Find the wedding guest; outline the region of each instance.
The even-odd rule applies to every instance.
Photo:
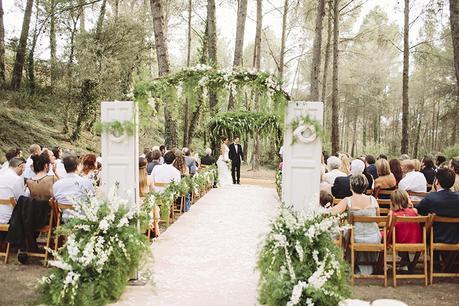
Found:
[[[33,161],[32,156],[36,156],[40,154],[41,154],[41,149],[40,145],[36,144],[32,144],[29,149],[30,156],[28,158],[26,162],[24,174],[24,179],[28,179],[34,177],[35,175],[35,173],[33,171]]]
[[[332,185],[327,182],[324,179],[325,173],[322,169],[320,179],[320,188],[321,192],[322,190],[330,194],[332,194],[331,187],[332,189]]]
[[[436,158],[436,166],[439,167],[445,162],[446,162],[446,157],[442,155],[438,155]]]
[[[146,158],[140,157],[139,160],[139,193],[141,198],[142,198],[154,188],[153,184],[150,180],[148,176],[147,169],[147,165],[148,163]]]
[[[8,150],[5,154],[6,161],[0,166],[0,173],[7,170],[9,167],[9,162],[12,158],[19,157],[19,152],[16,150],[18,149],[10,149],[12,150]]]
[[[435,166],[434,168],[434,163],[431,157],[429,156],[425,156],[423,159],[422,163],[422,167],[421,171],[424,175],[428,184],[432,185],[435,179],[436,173]]]
[[[176,156],[175,160],[173,164],[176,169],[180,171],[182,177],[185,176],[189,176],[190,174],[188,166],[186,165],[185,158],[181,150],[176,150],[175,155]]]
[[[391,173],[393,174],[396,180],[396,185],[397,187],[400,181],[401,181],[403,177],[403,173],[400,160],[396,159],[392,159],[389,161],[390,169]]]
[[[395,176],[391,173],[390,166],[389,162],[385,159],[378,159],[376,162],[377,176],[378,176],[375,180],[375,190],[392,190],[396,188],[397,184]]]
[[[372,155],[367,155],[365,159],[365,161],[367,168],[368,173],[375,179],[378,177],[377,171],[375,163],[376,162],[374,156]]]
[[[362,216],[379,216],[379,207],[376,199],[372,196],[365,195],[368,185],[367,178],[362,174],[350,176],[350,187],[353,195],[345,198],[329,211],[332,213],[338,213],[340,214],[347,211],[349,215]],[[380,243],[381,239],[381,235],[377,223],[370,223],[354,222],[353,226],[355,243]],[[374,253],[360,252],[357,255],[359,262],[374,262],[378,255]],[[373,265],[364,265],[358,265],[359,272],[364,275],[369,275],[373,273]]]
[[[157,183],[166,184],[173,182],[179,183],[181,179],[181,175],[180,171],[175,168],[173,164],[176,158],[174,151],[170,151],[164,154],[164,164],[154,167],[150,177],[154,185],[155,191],[161,192],[166,188],[163,186],[157,186]]]
[[[437,192],[431,192],[415,206],[420,214],[423,215],[433,214],[444,217],[459,217],[459,193],[451,191],[451,189],[455,182],[456,175],[451,169],[445,168],[438,168],[435,181],[434,182]],[[459,226],[454,223],[436,223],[434,226],[434,241],[441,243],[459,243]]]
[[[451,160],[451,168],[455,173],[455,182],[451,190],[455,192],[459,192],[459,156],[455,157]]]
[[[420,223],[406,222],[398,222],[394,224],[395,228],[395,237],[396,243],[410,244],[421,243],[422,241],[422,232]],[[418,215],[416,209],[410,207],[409,195],[406,191],[400,190],[396,190],[392,192],[390,197],[391,201],[389,214],[393,216],[404,216],[413,217]],[[412,271],[416,263],[417,262],[410,262],[409,256],[409,252],[399,252],[399,255],[401,258],[400,266],[407,266],[407,264]]]
[[[201,165],[206,165],[206,166],[210,165],[214,165],[216,162],[215,158],[212,155],[212,150],[209,148],[207,148],[205,152],[206,152],[206,154],[205,156],[201,158]]]
[[[147,171],[148,175],[151,175],[151,173],[155,166],[157,166],[161,164],[160,160],[161,156],[161,153],[158,148],[158,150],[154,150],[148,153],[147,152],[146,158],[148,163],[147,166]]]
[[[333,202],[333,197],[331,194],[324,190],[321,190],[320,193],[320,205],[325,208],[330,208]]]
[[[338,157],[334,156],[330,156],[327,160],[327,166],[329,170],[324,176],[324,180],[328,183],[333,186],[334,182],[337,177],[343,177],[348,176],[343,172],[338,169],[341,167],[341,161]]]
[[[39,200],[44,200],[48,201],[53,195],[53,184],[59,179],[54,175],[48,175],[49,171],[52,166],[50,158],[48,153],[45,151],[38,155],[32,156],[33,162],[33,169],[35,176],[30,179],[26,179],[26,184],[28,188],[31,198]]]
[[[352,192],[350,186],[350,180],[351,176],[363,174],[365,168],[365,164],[359,159],[354,159],[351,164],[351,175],[344,177],[337,177],[331,190],[334,197],[338,199],[342,199],[351,196]],[[369,177],[372,180],[371,174]]]
[[[150,148],[144,148],[143,153],[140,157],[145,158],[146,158],[146,155],[150,152],[151,152]]]
[[[402,154],[400,158],[400,161],[409,160],[410,160],[410,158],[408,154]]]
[[[161,153],[160,163],[163,164],[164,164],[165,161],[164,158],[166,151],[166,147],[165,145],[161,145],[160,144],[159,149]]]
[[[379,161],[379,159],[383,159],[388,160],[387,156],[384,154],[379,154],[378,159]]]
[[[414,161],[410,160],[404,160],[402,164],[402,168],[405,175],[403,179],[399,183],[398,188],[402,190],[416,192],[427,192],[427,182],[423,174],[420,172],[415,171],[415,165]],[[412,197],[412,199],[419,199],[419,197]]]
[[[16,198],[14,200],[18,200],[20,196],[24,195],[24,179],[21,177],[25,169],[25,160],[22,158],[15,157],[10,159],[8,168],[0,174],[0,199]],[[9,222],[11,215],[13,211],[13,206],[4,205],[0,205],[0,224],[6,224]]]
[[[85,178],[89,179],[98,185],[99,181],[99,173],[97,170],[97,163],[96,165],[97,158],[95,154],[87,154],[83,157],[82,161],[83,167],[82,171],[80,175]]]
[[[339,157],[341,160],[341,167],[338,169],[347,175],[350,175],[351,173],[350,168],[350,164],[349,157],[345,154],[340,154]]]
[[[415,159],[414,158],[413,163],[414,161],[415,171],[420,172],[422,167],[422,165],[421,161],[417,160],[419,159]]]
[[[57,174],[59,178],[63,178],[67,173],[65,169],[64,165],[62,161],[62,157],[63,153],[61,148],[57,147],[54,147],[52,150],[53,153],[55,158],[56,170],[56,174]]]
[[[184,157],[186,166],[188,167],[189,173],[192,177],[195,173],[196,175],[197,169],[196,162],[195,158],[191,156],[191,149],[184,147],[182,150],[183,154],[185,155]]]
[[[68,155],[63,158],[62,163],[63,167],[65,168],[66,174],[62,179],[60,179],[53,184],[53,192],[55,200],[60,204],[74,204],[74,201],[81,199],[83,199],[89,195],[94,194],[95,192],[93,184],[90,179],[79,176],[77,172],[80,164],[80,160],[76,156],[72,155]],[[64,219],[66,219],[68,214],[65,210],[65,215]]]

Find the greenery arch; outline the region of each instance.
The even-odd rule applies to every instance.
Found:
[[[211,144],[217,145],[222,137],[227,137],[244,136],[248,135],[260,137],[271,138],[275,140],[276,146],[280,146],[282,139],[282,129],[279,118],[274,114],[270,114],[258,112],[242,111],[235,112],[230,112],[220,113],[208,122],[208,128]]]

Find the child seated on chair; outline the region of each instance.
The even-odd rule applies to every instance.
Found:
[[[408,193],[406,191],[398,189],[393,192],[390,197],[391,201],[391,205],[389,214],[392,216],[404,216],[413,217],[418,215],[416,209],[412,207],[410,202]],[[396,236],[396,243],[402,243],[406,244],[411,243],[422,243],[422,232],[421,227],[419,223],[397,222],[394,227]],[[400,252],[399,255],[401,258],[400,266],[412,265],[416,262],[410,262],[409,258],[409,254],[406,252]]]

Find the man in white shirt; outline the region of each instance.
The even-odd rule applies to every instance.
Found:
[[[327,160],[327,164],[329,171],[330,172],[325,173],[324,176],[324,181],[333,186],[334,182],[337,177],[347,176],[347,174],[339,170],[341,166],[341,159],[335,156],[330,156]]]
[[[94,187],[91,180],[86,178],[81,177],[76,173],[79,163],[80,163],[77,157],[72,155],[68,155],[63,158],[63,164],[65,169],[67,173],[63,178],[55,182],[53,186],[53,191],[54,197],[57,202],[61,204],[73,204],[72,200],[76,198],[81,198],[86,196],[90,193],[94,193]]]
[[[8,169],[1,173],[0,178],[0,199],[6,199],[13,198],[17,201],[20,196],[24,194],[24,180],[22,177],[25,167],[25,162],[23,158],[13,158],[9,161],[9,165]],[[0,205],[0,224],[4,224],[8,223],[11,217],[13,210],[13,206]]]
[[[176,157],[174,151],[170,151],[164,154],[164,164],[155,166],[152,171],[150,176],[152,181],[155,186],[155,191],[161,192],[166,188],[163,186],[157,186],[158,183],[168,184],[172,182],[179,183],[181,179],[181,175],[179,170],[172,165]]]
[[[24,175],[24,179],[29,179],[35,176],[35,174],[33,170],[33,161],[31,157],[34,155],[40,155],[41,153],[41,147],[37,144],[32,144],[29,149],[30,155],[26,162],[25,167]]]
[[[410,160],[402,160],[402,169],[405,174],[404,178],[399,182],[398,188],[401,190],[416,192],[427,192],[427,182],[423,173],[421,172],[415,171],[415,165],[414,161]]]

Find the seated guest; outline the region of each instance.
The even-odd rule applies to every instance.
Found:
[[[212,150],[209,148],[207,148],[205,152],[206,152],[206,156],[202,157],[201,160],[201,165],[206,165],[206,166],[210,165],[214,165],[216,162],[215,158],[212,155]]]
[[[51,163],[48,152],[44,152],[39,155],[32,156],[33,164],[33,169],[35,176],[30,179],[26,179],[26,184],[29,190],[30,196],[31,198],[39,200],[48,200],[53,197],[53,184],[59,179],[53,175],[48,175],[49,171],[51,167]]]
[[[438,155],[436,158],[436,166],[439,167],[444,163],[446,162],[446,157],[442,155]]]
[[[351,174],[350,169],[350,164],[349,157],[345,154],[340,154],[339,157],[341,160],[341,167],[338,169],[347,175],[349,175]]]
[[[376,162],[377,176],[374,186],[375,186],[375,190],[392,190],[396,188],[397,184],[395,177],[391,172],[389,162],[385,159],[378,159]],[[389,198],[387,197],[381,197],[384,198]]]
[[[377,171],[375,163],[376,162],[374,156],[370,155],[368,155],[365,157],[365,161],[368,173],[375,179],[378,177]]]
[[[166,152],[166,147],[165,145],[161,145],[160,144],[159,149],[161,153],[160,163],[163,164],[165,163],[164,158],[164,156]]]
[[[343,172],[338,169],[341,167],[341,161],[338,157],[334,156],[330,156],[327,160],[327,166],[329,171],[324,175],[324,181],[330,184],[331,185],[333,185],[336,178],[339,177],[343,177],[348,176]]]
[[[158,150],[154,150],[148,153],[147,152],[146,158],[148,163],[147,166],[147,171],[148,175],[151,175],[151,173],[155,166],[157,166],[161,164],[160,160],[161,156],[161,152]]]
[[[389,161],[390,169],[391,173],[393,174],[396,180],[396,185],[397,187],[400,181],[401,181],[403,177],[403,173],[400,160],[396,159],[392,159]]]
[[[150,148],[144,148],[143,154],[139,157],[146,158],[146,155],[150,152],[151,152]]]
[[[33,161],[32,157],[35,156],[40,155],[42,150],[41,149],[40,145],[36,144],[32,144],[29,149],[30,155],[27,160],[25,165],[24,178],[25,179],[29,179],[35,176],[35,174],[33,170]]]
[[[331,194],[324,190],[321,190],[320,193],[320,205],[325,208],[330,208],[333,203],[333,197]]]
[[[90,179],[98,185],[99,181],[99,173],[97,170],[97,158],[95,154],[88,154],[83,157],[82,161],[83,167],[82,171],[80,174],[82,177]]]
[[[351,166],[351,174],[350,176],[342,177],[337,177],[333,186],[332,187],[332,194],[335,198],[342,199],[348,197],[352,195],[352,192],[350,186],[350,177],[354,175],[358,175],[363,174],[364,168],[365,170],[365,164],[359,159],[357,159],[352,161]]]
[[[415,163],[411,160],[404,160],[402,164],[402,168],[405,175],[403,179],[399,183],[398,188],[402,190],[416,192],[427,192],[427,182],[423,174],[420,172],[415,171]],[[419,199],[419,197],[412,197],[412,199]]]
[[[139,193],[141,198],[142,198],[154,188],[153,184],[150,180],[148,176],[147,169],[147,159],[140,156],[139,161]]]
[[[66,155],[63,159],[62,163],[64,167],[67,174],[61,179],[54,183],[53,188],[53,192],[55,200],[60,204],[74,204],[74,201],[85,197],[89,194],[94,194],[95,192],[93,182],[87,178],[84,178],[78,175],[77,172],[80,162],[76,156],[70,155]],[[66,214],[64,214],[64,219],[66,219]]]
[[[459,192],[459,156],[455,157],[451,160],[451,168],[455,173],[455,181],[454,186],[450,189],[455,192]]]
[[[332,213],[342,213],[347,211],[349,215],[362,216],[379,216],[379,207],[376,199],[372,196],[365,195],[368,185],[367,178],[362,174],[359,174],[350,176],[350,187],[353,195],[344,199],[329,211]],[[358,243],[368,243],[373,244],[380,243],[381,239],[381,234],[377,224],[375,223],[370,223],[354,222],[354,240]],[[357,254],[359,261],[367,263],[376,261],[378,254],[374,253],[360,252]],[[361,274],[368,275],[373,273],[373,265],[358,265]]]
[[[189,173],[191,176],[195,174],[196,174],[197,170],[196,162],[195,158],[191,156],[191,149],[184,147],[182,151],[185,156],[185,158],[184,156],[186,166],[188,167]]]
[[[380,154],[378,157],[378,161],[379,159],[383,159],[387,160],[388,159],[386,155],[384,154]]]
[[[164,156],[164,164],[154,167],[150,177],[152,182],[153,182],[155,191],[161,192],[166,188],[163,186],[157,186],[157,183],[166,184],[173,182],[179,183],[181,179],[181,175],[180,171],[175,168],[173,164],[176,158],[174,151],[168,151]]]
[[[451,187],[454,185],[455,179],[455,174],[451,169],[445,168],[438,168],[436,178],[434,183],[438,192],[430,192],[416,207],[420,215],[436,214],[437,216],[450,217],[459,217],[459,193],[451,191]],[[434,241],[442,243],[459,243],[459,224],[451,223],[439,223],[434,225]]]
[[[332,189],[332,185],[331,185],[327,182],[324,179],[325,173],[322,169],[320,179],[320,190],[326,191],[327,193],[332,194],[331,187]]]
[[[0,199],[4,199],[15,198],[17,201],[24,193],[24,181],[22,175],[25,169],[25,160],[22,158],[18,158],[16,157],[9,160],[9,165],[7,169],[3,171],[0,175]],[[9,222],[11,215],[13,211],[13,207],[5,205],[0,205],[0,224],[6,224]]]
[[[14,149],[7,151],[5,154],[6,161],[0,166],[0,173],[9,169],[9,162],[12,158],[19,157],[19,152],[17,149]]]
[[[415,167],[415,171],[419,172],[420,170],[421,172],[422,166],[421,160],[420,162],[418,159],[413,159],[413,160]]]
[[[174,167],[180,171],[182,177],[185,176],[189,176],[190,174],[188,166],[186,165],[185,158],[182,151],[178,150],[176,150],[175,155],[176,157],[174,163],[173,162]]]
[[[52,150],[53,155],[54,153],[56,169],[56,173],[59,178],[63,178],[67,173],[66,174],[65,168],[62,161],[62,153],[63,155],[62,149],[58,147],[54,147]]]
[[[413,243],[422,243],[422,232],[420,223],[404,222],[397,222],[395,225],[396,243],[402,243],[406,244]],[[392,192],[390,197],[391,201],[391,205],[389,214],[396,216],[404,216],[413,217],[418,215],[416,209],[409,207],[410,205],[409,197],[407,192],[402,190],[396,190]],[[400,252],[399,255],[401,258],[400,266],[410,265],[410,269],[414,268],[415,262],[411,263],[410,261],[408,252]],[[388,241],[391,242],[392,240]]]
[[[435,178],[436,172],[432,158],[429,156],[425,156],[423,159],[422,163],[422,167],[421,171],[424,175],[428,184],[431,185],[433,184]]]
[[[410,158],[408,154],[402,154],[400,158],[400,161],[409,160],[410,160]]]

